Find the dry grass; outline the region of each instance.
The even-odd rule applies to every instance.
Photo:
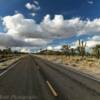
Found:
[[[16,58],[8,60],[4,62],[1,62],[0,65],[0,70],[5,69],[14,62],[20,58],[18,57],[16,57]]]
[[[40,57],[41,57],[48,60],[53,61],[53,62],[67,65],[71,65],[69,66],[77,70],[79,70],[85,73],[87,73],[93,75],[98,78],[100,78],[100,59],[85,57],[83,60],[82,58],[78,56],[73,56],[75,57],[72,56],[68,57],[64,56],[60,56],[48,55],[40,55]]]

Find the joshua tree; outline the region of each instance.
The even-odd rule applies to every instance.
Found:
[[[82,59],[85,55],[86,42],[79,40],[79,43],[77,49],[79,53],[80,56],[82,56]]]
[[[75,54],[75,50],[76,49],[72,48],[70,50],[71,55],[74,56]]]
[[[93,55],[97,56],[95,57],[99,59],[100,57],[100,45],[96,45],[93,49],[93,53],[92,51]]]
[[[63,45],[62,48],[63,53],[67,56],[70,56],[70,46],[68,45]]]

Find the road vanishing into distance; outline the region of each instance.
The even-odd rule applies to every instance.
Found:
[[[98,80],[94,78],[93,77],[74,70],[63,66],[64,65],[55,64],[51,62],[47,61],[35,56],[29,55],[26,56],[21,58],[17,61],[11,65],[6,69],[2,71],[0,71],[0,100],[100,100],[100,80]]]

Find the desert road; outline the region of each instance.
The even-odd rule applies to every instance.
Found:
[[[28,55],[24,57],[17,61],[6,69],[1,72],[0,75],[0,100],[100,100],[100,80],[95,79],[88,75],[85,75],[79,72],[75,71],[71,69],[65,68],[64,66],[56,64],[50,62],[34,56]]]

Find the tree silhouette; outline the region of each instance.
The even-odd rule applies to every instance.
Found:
[[[78,45],[77,49],[79,53],[80,56],[82,56],[82,59],[85,55],[86,42],[80,40],[78,41]]]

